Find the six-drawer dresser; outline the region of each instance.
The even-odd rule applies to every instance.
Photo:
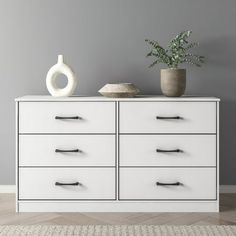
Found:
[[[116,99],[100,97],[78,97],[56,98],[48,96],[25,96],[16,99],[16,181],[17,185],[16,208],[18,212],[70,212],[75,211],[86,212],[155,212],[159,211],[182,212],[193,212],[200,211],[215,212],[219,211],[219,99],[211,97],[190,97],[170,98],[159,96],[141,96],[133,98]]]

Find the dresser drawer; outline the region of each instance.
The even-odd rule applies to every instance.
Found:
[[[216,168],[121,168],[119,176],[120,176],[120,199],[123,200],[180,200],[193,200],[197,199],[206,200],[216,200]],[[180,185],[160,185],[163,184],[176,184],[180,182]]]
[[[115,133],[115,102],[23,102],[19,104],[19,133]]]
[[[19,168],[19,199],[23,200],[26,199],[56,199],[60,200],[67,199],[85,199],[90,200],[95,199],[100,200],[111,199],[115,199],[115,168]],[[59,185],[61,184],[78,184],[76,185]]]
[[[19,165],[22,166],[115,166],[115,135],[19,135]]]
[[[120,165],[123,166],[216,166],[216,135],[120,135]]]
[[[216,102],[120,102],[120,132],[123,133],[216,133]]]

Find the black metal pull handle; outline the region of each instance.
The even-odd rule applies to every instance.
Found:
[[[159,186],[176,186],[183,185],[179,182],[171,183],[166,183],[156,182],[156,185]]]
[[[175,119],[173,120],[183,119],[179,116],[156,116],[156,119],[166,120],[164,119],[168,120]]]
[[[58,186],[78,186],[82,184],[78,182],[71,183],[67,183],[55,182],[55,185]]]
[[[55,152],[58,153],[77,153],[82,151],[78,149],[76,149],[66,150],[62,149],[55,149]]]
[[[179,149],[168,150],[158,149],[157,150],[156,148],[156,152],[165,153],[169,153],[178,152],[176,153],[181,152],[183,151]]]
[[[82,118],[78,116],[55,116],[55,119],[62,120],[68,120],[73,119],[71,120],[76,120],[80,119],[81,121]]]

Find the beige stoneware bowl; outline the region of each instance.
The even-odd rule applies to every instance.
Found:
[[[141,91],[137,88],[131,83],[118,83],[116,84],[107,84],[101,88],[98,92],[102,95],[106,97],[115,98],[126,98],[133,97]]]

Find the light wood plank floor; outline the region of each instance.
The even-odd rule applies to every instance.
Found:
[[[57,225],[102,224],[150,224],[159,225],[161,224],[176,225],[236,225],[236,194],[221,194],[221,213],[15,213],[15,194],[0,194],[0,225],[7,224],[22,224],[26,225],[37,224],[43,224],[48,225],[52,224]]]

